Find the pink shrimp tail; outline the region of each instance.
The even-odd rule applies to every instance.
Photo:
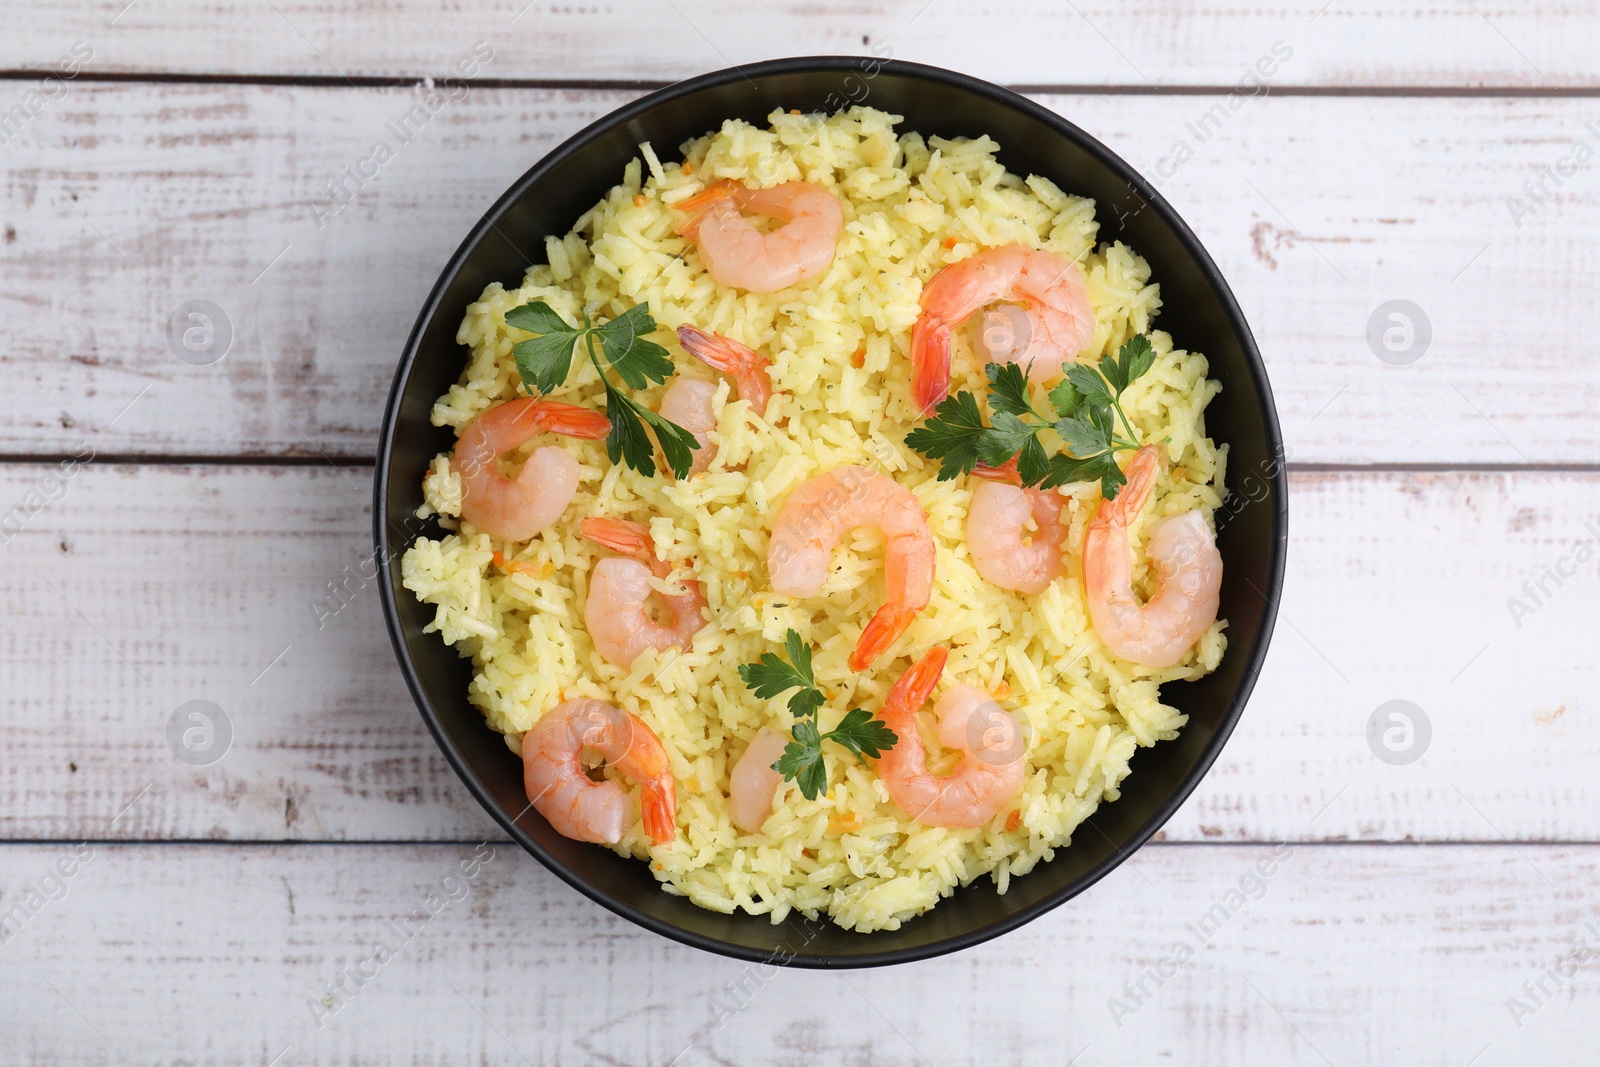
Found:
[[[1146,445],[1139,449],[1124,469],[1127,482],[1115,500],[1111,502],[1117,521],[1127,522],[1139,512],[1153,487],[1162,465],[1162,454],[1156,446]]]
[[[641,803],[641,812],[644,829],[655,844],[667,844],[674,840],[676,833],[676,809],[675,784],[670,774],[658,780],[642,782]]]
[[[924,311],[914,326],[911,344],[912,369],[911,374],[912,401],[924,415],[929,415],[948,394],[950,375],[950,325],[934,313]]]
[[[591,516],[580,524],[580,532],[585,538],[644,563],[660,578],[671,568],[657,557],[648,526],[632,521]]]
[[[1017,461],[1014,457],[999,466],[991,466],[982,463],[976,464],[972,472],[975,477],[1019,487],[1023,484],[1018,468]]]
[[[759,415],[764,415],[771,390],[768,361],[750,348],[728,338],[707,332],[688,324],[678,327],[677,334],[681,346],[692,356],[716,370],[734,377],[738,384],[740,398],[746,400]]]
[[[741,184],[731,179],[724,179],[711,183],[695,195],[671,205],[674,210],[686,213],[686,217],[675,226],[677,234],[691,238],[695,237],[701,223],[709,212],[725,201],[738,199],[745,190]]]
[[[906,630],[918,614],[917,610],[886,604],[878,610],[863,631],[857,645],[848,660],[850,668],[858,671],[866,669],[892,646]]]
[[[512,418],[530,417],[534,425],[542,430],[580,439],[600,439],[608,435],[611,427],[609,419],[602,413],[586,407],[554,401],[539,399],[527,399],[516,403],[525,403],[527,407],[515,413]]]
[[[946,646],[935,646],[922,656],[893,686],[885,698],[884,711],[897,717],[906,716],[920,709],[927,700],[940,678],[948,658],[949,651]]]

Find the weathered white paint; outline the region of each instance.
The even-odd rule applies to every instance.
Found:
[[[85,438],[103,452],[368,456],[399,350],[436,272],[484,207],[560,138],[631,97],[626,93],[479,90],[443,111],[320,230],[312,209],[328,179],[364,158],[411,99],[411,90],[105,84],[76,86],[5,148],[10,178],[0,189],[0,228],[16,234],[0,261],[0,302],[7,324],[0,381],[10,401],[0,412],[0,449],[13,453],[67,452]],[[1043,99],[1153,175],[1210,248],[1239,296],[1268,362],[1293,459],[1304,462],[1587,463],[1600,451],[1592,293],[1600,282],[1587,239],[1600,217],[1600,188],[1586,169],[1518,228],[1504,203],[1544,165],[1559,159],[1595,116],[1590,100],[1272,98],[1248,103],[1203,144],[1189,131],[1220,98],[1183,96],[1051,96]],[[171,313],[191,298],[216,301],[233,323],[232,351],[212,367],[185,366],[167,348]],[[1382,363],[1366,343],[1369,318],[1392,299],[1416,301],[1431,320],[1432,346],[1410,367]],[[1502,384],[1508,365],[1518,368],[1517,401],[1509,403]],[[1177,168],[1173,143],[1188,138],[1195,156]]]
[[[507,0],[465,4],[418,0],[343,4],[320,0],[161,0],[95,0],[65,9],[42,0],[20,0],[8,6],[8,33],[0,45],[0,67],[47,70],[77,39],[92,42],[96,53],[90,69],[116,72],[395,77],[448,76],[474,40],[491,40],[498,52],[494,76],[530,79],[673,80],[711,69],[785,55],[878,54],[950,67],[1006,83],[1125,86],[1234,85],[1280,40],[1293,54],[1274,76],[1275,84],[1296,86],[1505,87],[1595,86],[1597,80],[1587,45],[1593,22],[1580,6],[1555,8],[1528,3],[1433,3],[1401,9],[1378,0],[1271,0],[1249,6],[1157,0],[1132,5],[1103,0],[1044,5],[1018,0],[955,3],[950,0],[830,0],[802,6],[767,0],[731,5],[705,0],[615,0],[578,4]]]
[[[1593,473],[1314,473],[1294,476],[1290,573],[1274,655],[1224,757],[1162,837],[1081,899],[1010,937],[941,961],[867,974],[764,973],[667,943],[592,906],[504,842],[470,888],[319,1030],[308,1004],[495,831],[432,747],[398,679],[369,585],[320,628],[313,604],[368,554],[366,468],[90,464],[56,487],[41,464],[0,465],[0,514],[43,486],[54,499],[0,550],[0,690],[0,917],[41,905],[0,935],[0,1015],[9,1063],[68,1063],[1074,1063],[1500,1064],[1588,1062],[1600,986],[1574,953],[1599,946],[1593,704],[1594,560],[1516,620],[1506,601],[1578,551],[1599,518]],[[872,51],[1032,86],[1218,87],[1214,95],[1054,94],[1043,98],[1149,173],[1200,234],[1239,294],[1269,362],[1289,442],[1299,463],[1590,464],[1597,453],[1592,168],[1524,190],[1597,134],[1593,100],[1453,95],[1458,89],[1595,89],[1590,11],[1530,4],[1435,4],[1403,11],[1377,0],[1219,5],[892,2],[711,6],[705,0],[338,4],[317,0],[99,0],[71,7],[21,0],[6,7],[0,70],[46,70],[84,41],[87,72],[325,77],[324,87],[74,82],[0,141],[0,454],[368,457],[395,356],[435,272],[488,201],[556,142],[635,92],[478,88],[439,117],[321,231],[310,206],[326,179],[366,155],[414,90],[342,86],[339,76],[444,77],[479,39],[493,44],[490,79],[660,81],[776,54]],[[212,367],[183,366],[166,347],[172,309],[195,298],[219,302],[236,327],[232,352]],[[233,721],[233,748],[207,769],[175,761],[163,736],[174,708],[212,699]],[[1363,732],[1372,709],[1393,698],[1417,702],[1433,724],[1428,754],[1406,767],[1375,759]],[[1432,318],[1433,347],[1412,367],[1379,363],[1364,338],[1377,305],[1412,299]],[[1443,90],[1443,96],[1268,96],[1221,115],[1225,91],[1280,40],[1293,52],[1271,76],[1273,90]],[[33,103],[29,77],[0,79],[0,114]],[[716,1026],[729,982],[755,990],[749,1007]],[[102,842],[68,880],[51,876],[82,838]],[[1262,883],[1249,879],[1279,841],[1289,853]],[[1203,938],[1190,929],[1221,903],[1227,921]]]
[[[1451,1067],[1583,1062],[1600,1034],[1600,987],[1593,964],[1547,986],[1542,1008],[1523,988],[1585,946],[1594,947],[1596,848],[1453,846],[1151,846],[1080,898],[1013,934],[952,957],[880,971],[837,974],[761,969],[674,945],[612,916],[561,884],[526,855],[501,844],[472,881],[442,882],[478,851],[459,846],[96,846],[59,901],[44,906],[0,952],[0,1006],[10,1063],[187,1063],[374,1064],[851,1064],[1338,1064],[1408,1063]],[[73,850],[62,846],[0,846],[6,906]],[[457,895],[387,964],[364,963],[432,891]],[[330,1018],[310,1007],[347,968],[371,976]],[[1515,997],[1534,1011],[1517,1026],[1507,1002]]]
[[[380,619],[375,588],[359,580],[368,554],[368,469],[88,465],[67,483],[66,493],[0,551],[0,601],[13,621],[0,640],[0,669],[10,681],[0,711],[10,756],[0,769],[1,836],[14,838],[461,839],[490,833],[489,824],[433,747],[401,683]],[[1597,476],[1562,474],[1305,474],[1293,477],[1289,579],[1272,656],[1238,732],[1200,790],[1164,831],[1173,840],[1543,840],[1600,841],[1600,795],[1588,770],[1600,756],[1600,735],[1590,709],[1596,685],[1589,645],[1600,621],[1593,559],[1518,624],[1505,603],[1514,596],[1533,606],[1521,585],[1595,537]],[[234,749],[215,766],[195,770],[174,760],[163,731],[175,708],[195,698],[218,703],[235,725]],[[1408,767],[1379,762],[1364,740],[1368,716],[1390,699],[1413,700],[1432,722],[1431,748]],[[0,501],[22,500],[46,468],[17,464],[0,469]],[[349,607],[338,610],[327,583],[350,578]],[[148,785],[150,791],[111,828],[102,821]]]

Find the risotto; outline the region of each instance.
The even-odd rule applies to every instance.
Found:
[[[862,932],[895,928],[984,874],[999,890],[1055,853],[1100,803],[1115,801],[1136,750],[1177,736],[1185,717],[1161,701],[1160,685],[1213,671],[1226,648],[1214,601],[1165,666],[1131,661],[1106,627],[1132,627],[1188,592],[1152,543],[1184,516],[1205,543],[1222,496],[1226,448],[1207,437],[1204,410],[1219,390],[1203,355],[1182,350],[1152,324],[1162,301],[1145,260],[1120,242],[1098,243],[1094,204],[1041,177],[1007,173],[990,138],[948,140],[896,130],[897,116],[859,107],[835,116],[774,112],[766,129],[736,120],[681,147],[682,162],[665,161],[646,143],[607,196],[546,247],[515,288],[492,283],[467,310],[456,339],[469,351],[465,373],[433,407],[432,422],[465,433],[488,411],[529,395],[515,347],[536,334],[506,321],[513,309],[543,303],[574,331],[646,305],[673,371],[668,384],[608,385],[581,342],[568,374],[541,394],[554,413],[539,433],[501,457],[506,471],[548,460],[571,499],[532,535],[499,538],[475,524],[460,451],[436,457],[424,482],[425,508],[442,532],[418,539],[403,555],[404,586],[436,611],[431,629],[473,662],[470,699],[515,754],[552,708],[611,706],[644,725],[663,758],[655,770],[674,797],[665,828],[647,826],[653,802],[637,771],[599,745],[573,795],[602,780],[616,782],[631,805],[605,845],[647,863],[664,889],[710,909],[785,918],[792,909]],[[955,264],[996,262],[1009,249],[1023,289],[1036,252],[1065,261],[1091,309],[1067,364],[1091,368],[1147,339],[1150,365],[1117,395],[1108,438],[1124,441],[1127,476],[1118,516],[1098,474],[1027,492],[1050,502],[1013,532],[1022,548],[1049,545],[1044,573],[1004,588],[970,530],[987,485],[1019,493],[1016,462],[953,476],[909,435],[960,394],[995,400],[979,333],[951,320],[936,337],[929,283]],[[889,773],[959,777],[974,760],[920,701],[958,688],[1004,711],[1020,745],[1001,796],[968,827],[909,810]],[[905,527],[873,501],[865,517],[832,516],[842,528],[814,593],[778,579],[772,540],[785,504],[843,470],[914,508]],[[697,471],[686,478],[613,460],[602,434],[615,389],[650,413],[679,382],[698,389]],[[838,205],[835,222],[826,203],[764,209],[756,199],[724,220],[751,249],[801,266],[774,291],[728,282],[706,232],[684,224],[715,190],[821,189]],[[671,643],[614,648],[594,603],[620,528],[641,538],[650,625],[693,619]],[[850,746],[819,741],[822,788],[810,799],[798,778],[763,778],[773,753],[840,723],[854,707],[901,725],[893,751],[857,758]],[[796,638],[807,652],[819,709],[754,691],[747,666],[774,657],[791,664]],[[771,398],[691,354],[672,331],[683,325],[758,355]],[[764,728],[778,735],[751,764],[773,803],[738,821],[730,797],[734,768]],[[1062,369],[1029,366],[1033,404],[1068,410],[1083,390],[1059,392]],[[895,599],[908,564],[896,555],[907,537],[930,547],[931,583]],[[831,255],[809,265],[781,239],[804,223],[831,234]],[[1135,595],[1128,603],[1090,603],[1099,551]],[[898,710],[889,691],[934,649],[944,667]],[[914,346],[947,343],[948,381],[920,381]],[[1035,438],[1066,460],[1082,453],[1047,429]],[[612,524],[611,540],[584,535],[595,518]],[[1000,303],[1033,315],[1040,308],[1024,296]],[[876,613],[894,625],[863,637]]]

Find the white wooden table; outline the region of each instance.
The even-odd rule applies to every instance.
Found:
[[[0,1064],[1131,1064],[1593,1064],[1600,1031],[1600,729],[1594,648],[1600,523],[1599,173],[1575,147],[1600,148],[1599,18],[1574,5],[1444,0],[1408,12],[1382,0],[1146,0],[820,3],[491,0],[9,0],[0,19],[0,601],[1,605],[0,919],[1,1014]],[[719,66],[783,54],[871,52],[948,65],[1026,89],[1151,174],[1219,261],[1260,338],[1292,453],[1292,552],[1277,640],[1253,702],[1216,768],[1158,840],[1081,898],[1014,935],[938,962],[851,974],[764,972],[662,941],[588,903],[503,839],[442,761],[401,686],[363,566],[376,423],[404,335],[442,262],[489,201],[560,138],[654,85]],[[481,40],[495,53],[474,81],[320,228],[313,209],[333,180]],[[214,702],[232,728],[226,756],[201,767],[174,758],[168,720],[191,700]],[[172,312],[191,299],[220,305],[233,333],[225,358],[180,362],[167,339]],[[450,900],[381,967],[368,957],[465,859],[493,849],[464,900]],[[1412,701],[1432,727],[1401,764],[1377,758],[1367,723],[1389,700]],[[1432,342],[1398,355],[1367,340],[1375,311],[1396,299],[1423,309]],[[1278,46],[1269,93],[1225,99]],[[345,583],[347,606],[319,621],[330,582]],[[1200,938],[1192,928],[1220,902],[1227,920]],[[40,82],[77,56],[77,76]]]

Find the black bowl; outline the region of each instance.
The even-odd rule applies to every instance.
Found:
[[[562,879],[598,903],[661,935],[734,958],[814,967],[855,967],[907,962],[971,946],[1019,926],[1085,890],[1140,847],[1175,812],[1216,758],[1242,711],[1266,654],[1286,562],[1286,481],[1279,427],[1261,359],[1233,295],[1193,233],[1144,179],[1089,134],[1019,95],[971,77],[913,63],[816,56],[763,63],[696,77],[632,102],[574,136],[529,170],[480,220],[446,266],[419,316],[399,365],[383,424],[375,481],[375,538],[388,578],[380,584],[387,625],[412,694],[443,752],[476,797],[513,838]],[[453,433],[429,424],[429,406],[459,377],[465,357],[453,338],[464,311],[490,281],[517,282],[547,234],[561,234],[615,183],[643,140],[665,153],[735,117],[760,124],[775,108],[832,111],[860,102],[905,116],[904,129],[946,136],[989,134],[1002,145],[1001,160],[1013,173],[1046,175],[1067,191],[1095,198],[1102,241],[1119,237],[1149,260],[1165,302],[1158,323],[1183,347],[1204,352],[1224,389],[1208,410],[1208,430],[1231,447],[1228,468],[1235,498],[1218,516],[1225,574],[1221,598],[1230,646],[1218,670],[1199,682],[1167,685],[1163,697],[1190,716],[1179,738],[1139,752],[1118,802],[1103,805],[1055,859],[1012,881],[1003,896],[984,878],[894,932],[851,933],[825,922],[773,925],[764,917],[716,914],[662,891],[644,863],[561,837],[526,806],[520,763],[468,702],[469,664],[424,628],[433,613],[400,587],[398,556],[419,527],[420,481],[432,456],[453,446]]]

